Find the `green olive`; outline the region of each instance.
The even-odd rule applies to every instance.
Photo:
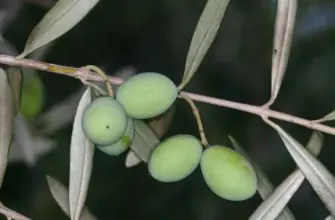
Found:
[[[257,187],[257,177],[255,172],[251,164],[242,155],[231,149],[227,147],[215,145],[206,149],[203,154],[201,160],[200,164],[203,176],[206,183],[211,190],[217,195],[222,198],[233,201],[240,201],[245,200],[251,197],[256,193]]]
[[[159,115],[163,113],[173,104],[176,99],[178,94],[178,90],[175,84],[167,77],[158,73],[148,72],[138,74],[131,77],[122,84],[118,89],[116,94],[116,98],[121,104],[125,109],[128,116],[137,119],[146,119],[154,117]]]
[[[121,154],[127,150],[131,144],[133,140],[134,136],[134,123],[132,118],[128,118],[128,124],[125,132],[121,139],[119,140],[115,143],[111,145],[97,145],[97,148],[108,155],[117,156]]]
[[[173,182],[181,180],[188,176],[196,169],[200,162],[201,157],[203,150],[201,143],[196,137],[190,135],[182,134],[170,137],[161,142],[153,151],[148,163],[149,174],[150,173],[152,177],[159,181],[164,182]]]
[[[84,111],[82,119],[82,124],[83,130],[87,138],[94,143],[98,145],[110,145],[118,141],[122,137],[125,132],[127,125],[127,117],[123,108],[114,98],[110,97],[99,97],[92,102]]]

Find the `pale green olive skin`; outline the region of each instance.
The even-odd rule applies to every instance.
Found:
[[[111,145],[101,146],[103,145],[97,145],[97,148],[103,152],[109,155],[114,156],[118,156],[127,150],[131,144],[134,138],[134,132],[135,132],[133,119],[132,118],[128,118],[128,124],[125,132],[121,139],[119,140],[115,143]]]
[[[257,189],[257,177],[255,172],[252,166],[242,155],[235,151],[227,147],[215,145],[206,149],[203,154],[201,160],[200,165],[203,176],[206,183],[211,190],[218,196],[224,199],[232,201],[242,201],[250,198],[256,193]]]
[[[203,150],[201,143],[196,137],[190,135],[184,134],[180,134],[168,138],[161,142],[153,151],[148,163],[148,167],[150,175],[155,179],[162,182],[174,182],[179,181],[185,178],[191,174],[198,166],[200,162],[201,157]]]
[[[88,139],[94,143],[98,145],[110,145],[118,141],[122,137],[125,132],[128,123],[126,114],[123,107],[112,97],[99,97],[92,102],[84,111],[82,118],[82,127],[85,134]]]
[[[174,83],[170,79],[164,75],[158,73],[150,72],[146,72],[135,75],[131,77],[122,84],[118,89],[116,94],[116,98],[121,105],[123,106],[125,110],[127,115],[135,119],[147,119],[155,117],[163,113],[173,104],[176,99],[178,95],[178,89]]]

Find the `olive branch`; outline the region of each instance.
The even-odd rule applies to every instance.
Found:
[[[184,91],[180,91],[179,98],[189,97],[189,99],[197,102],[204,103],[237,110],[253,114],[262,117],[266,117],[273,118],[292,123],[314,130],[315,130],[333,135],[335,135],[335,128],[319,123],[320,119],[309,120],[281,112],[272,110],[265,106],[259,106],[242,103],[237,102],[193,93]],[[82,81],[88,81],[105,82],[105,78],[98,74],[94,71],[83,71],[79,68],[65,66],[38,61],[24,58],[17,58],[12,56],[1,54],[0,57],[0,63],[3,64],[13,66],[29,68],[37,70],[59,74],[78,79]],[[121,85],[124,81],[118,77],[108,76],[108,80],[115,85]],[[199,118],[197,121],[201,123]]]
[[[258,106],[192,93],[184,90],[196,72],[215,37],[225,14],[229,0],[208,0],[196,26],[188,52],[182,81],[178,87],[179,92],[178,97],[184,99],[189,105],[197,122],[202,144],[205,148],[209,146],[202,123],[199,111],[194,102],[200,102],[245,112],[259,116],[266,123],[276,130],[299,168],[297,174],[301,181],[306,178],[313,187],[332,215],[335,216],[335,192],[332,186],[335,184],[335,179],[329,172],[314,156],[310,154],[296,141],[277,125],[270,120],[270,118],[285,121],[328,134],[335,135],[335,128],[322,124],[326,121],[335,119],[335,112],[331,113],[320,119],[310,120],[270,109],[278,94],[285,74],[289,57],[297,7],[297,0],[277,0],[277,11],[274,35],[271,76],[271,97],[264,105]],[[78,68],[38,61],[38,59],[28,59],[24,57],[58,38],[67,32],[79,22],[100,1],[73,0],[75,1],[60,0],[50,10],[31,33],[22,53],[17,56],[12,56],[4,54],[0,54],[0,64],[33,69],[41,71],[54,73],[78,79],[84,84],[105,95],[114,96],[112,85],[121,85],[124,80],[112,76],[108,76],[98,67],[91,65]],[[82,175],[79,179],[70,179],[69,192],[64,201],[71,204],[63,204],[63,209],[72,219],[79,220],[81,213],[87,215],[87,211],[84,205],[91,171],[94,149],[92,143],[80,142],[73,146],[85,152],[85,158],[80,158],[80,162],[70,159],[70,166],[78,166],[71,174]],[[8,87],[21,87],[17,85],[10,85],[15,77],[10,72],[6,73],[0,67],[2,80],[3,98],[2,109],[5,113],[1,119],[3,125],[0,130],[4,144],[0,160],[4,160],[0,178],[0,187],[7,161],[7,153],[10,141],[8,130],[11,130],[12,123],[8,122],[12,117],[12,107],[11,102],[16,100],[20,90]],[[286,204],[285,199],[278,205],[276,209],[267,204],[268,200],[272,201],[277,199],[279,191],[269,188],[265,192],[258,189],[264,201],[249,219],[274,219],[281,213],[288,212],[284,208]],[[0,212],[10,218],[21,219],[17,214],[11,217],[15,213],[0,204]],[[312,148],[321,148],[322,144],[315,135],[311,140],[319,143],[311,143]],[[91,101],[87,92],[85,98],[81,102],[81,108]],[[103,90],[93,82],[104,82],[107,88],[107,92]],[[283,197],[290,198],[292,193],[288,196],[289,192],[282,189],[279,194]],[[280,186],[289,188],[291,175]],[[65,192],[64,187],[54,182],[54,187],[50,187],[51,191],[55,189],[55,183],[60,191]],[[72,187],[78,183],[81,185],[80,189]],[[66,15],[71,15],[76,19],[67,19]],[[297,188],[301,182],[296,180]],[[60,196],[59,192],[52,196]],[[18,111],[16,102],[15,111]],[[80,127],[78,122],[75,126]],[[233,144],[236,149],[237,143]],[[12,98],[11,88],[13,93]]]

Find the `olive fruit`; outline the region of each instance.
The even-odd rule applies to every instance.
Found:
[[[98,145],[110,145],[116,142],[122,137],[125,132],[127,125],[127,117],[123,108],[113,97],[100,97],[96,99],[84,110],[82,118],[82,124],[83,130],[87,138],[94,143]]]
[[[134,123],[132,118],[128,118],[128,122],[126,130],[123,136],[115,143],[111,145],[97,145],[97,148],[108,155],[117,156],[121,154],[126,151],[131,144],[133,140],[134,136],[134,131],[135,133],[134,127]]]
[[[161,142],[153,151],[148,163],[149,172],[153,178],[159,181],[164,182],[173,182],[181,180],[185,178],[189,175],[196,169],[200,162],[201,157],[203,150],[203,148],[199,140],[195,137],[190,135],[180,134],[168,138]]]
[[[116,95],[116,100],[124,107],[126,112],[128,116],[137,119],[146,119],[154,117],[159,115],[163,113],[173,104],[176,99],[178,94],[178,90],[175,84],[167,77],[161,74],[152,72],[148,72],[135,75],[131,77],[122,84],[118,89]]]
[[[240,201],[245,200],[251,197],[256,193],[257,187],[257,177],[255,172],[252,166],[242,155],[235,151],[227,147],[215,145],[206,149],[203,154],[201,160],[200,165],[203,176],[206,183],[211,190],[217,195],[222,198],[233,201]]]

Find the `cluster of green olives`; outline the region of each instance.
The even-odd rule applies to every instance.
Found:
[[[166,111],[175,101],[178,94],[178,90],[174,83],[167,77],[158,73],[149,72],[137,74],[131,77],[122,84],[117,90],[115,97],[107,96],[101,96],[95,99],[84,111],[82,118],[83,131],[89,140],[96,144],[97,148],[110,155],[119,155],[128,149],[132,143],[134,138],[134,120],[142,120],[152,118],[160,115]]]
[[[83,123],[83,130],[87,138],[91,141],[96,144],[97,148],[110,155],[119,155],[128,149],[133,142],[135,130],[134,127],[134,120],[140,120],[149,119],[160,115],[170,108],[177,98],[178,94],[178,89],[174,83],[164,75],[157,73],[147,72],[149,73],[141,73],[131,77],[122,84],[118,89],[115,97],[99,97],[92,102],[85,110],[82,117]],[[204,149],[199,139],[191,135],[185,134],[179,134],[167,138],[158,144],[152,152],[148,162],[148,169],[151,176],[155,179],[162,182],[175,182],[187,178],[199,165],[205,181],[209,188],[217,195],[222,198],[233,201],[239,201],[247,199],[253,196],[257,189],[257,179],[256,174],[252,166],[242,155],[227,147],[216,145]]]

